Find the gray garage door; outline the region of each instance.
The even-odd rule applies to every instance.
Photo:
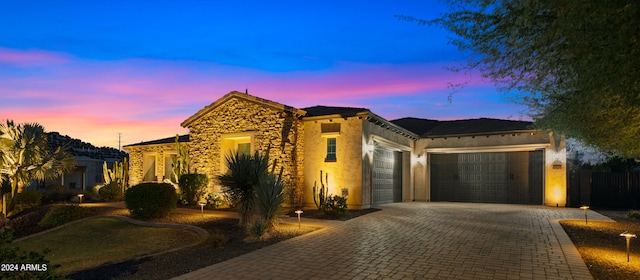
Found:
[[[395,202],[400,202],[402,199],[402,153],[394,151],[378,145],[376,145],[374,149],[373,186],[373,204],[381,204]]]
[[[544,162],[542,150],[526,152],[467,153],[455,154],[430,154],[431,180],[431,201],[448,201],[494,203],[529,204],[542,204],[543,181],[543,168]]]

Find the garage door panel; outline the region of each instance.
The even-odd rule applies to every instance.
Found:
[[[431,178],[431,197],[433,201],[449,201],[472,202],[530,204],[542,204],[543,168],[543,151],[527,152],[474,153],[452,154],[430,154]]]
[[[373,204],[381,204],[395,202],[400,202],[402,199],[402,153],[394,151],[379,145],[376,145],[374,149],[373,184]]]

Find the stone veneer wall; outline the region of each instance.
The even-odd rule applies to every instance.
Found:
[[[283,167],[283,178],[296,185],[303,185],[302,166],[303,158],[303,130],[299,116],[284,110],[279,110],[265,105],[239,98],[232,98],[197,119],[189,125],[190,135],[189,149],[192,167],[199,173],[206,174],[210,180],[209,186],[216,192],[222,191],[217,178],[221,171],[222,156],[221,145],[222,137],[226,134],[246,132],[252,132],[254,137],[252,150],[262,153],[269,152],[270,162],[277,160],[276,168],[277,172]]]
[[[129,185],[133,186],[142,182],[144,177],[143,170],[144,155],[148,153],[155,153],[156,158],[155,169],[156,179],[162,182],[164,173],[164,157],[165,153],[176,153],[176,146],[175,142],[170,144],[145,145],[143,146],[129,146],[124,148],[129,152]],[[187,143],[181,143],[181,145],[185,145]]]

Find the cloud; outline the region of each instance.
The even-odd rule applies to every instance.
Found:
[[[132,59],[104,61],[80,59],[63,54],[43,51],[25,51],[0,48],[0,73],[4,62],[18,68],[19,75],[11,71],[0,76],[0,119],[12,119],[18,122],[40,122],[48,131],[57,131],[99,146],[116,146],[114,140],[119,132],[123,134],[123,145],[167,137],[187,132],[179,124],[191,115],[230,91],[248,89],[250,94],[299,108],[318,105],[365,107],[384,117],[391,118],[407,116],[437,118],[475,116],[480,112],[491,118],[491,111],[480,109],[493,108],[500,114],[513,108],[506,105],[498,110],[499,94],[487,86],[486,82],[443,70],[445,64],[371,64],[343,62],[334,64],[330,69],[310,71],[271,72],[199,61]],[[447,84],[469,82],[462,93],[456,93],[454,104],[448,104],[447,97],[451,92]]]
[[[0,47],[0,65],[5,64],[21,67],[43,66],[59,64],[68,62],[68,57],[59,53],[52,52],[39,50],[21,50],[9,49]]]

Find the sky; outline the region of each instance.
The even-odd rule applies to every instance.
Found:
[[[446,120],[486,117],[527,121],[526,107],[512,102],[489,81],[482,79],[478,73],[448,71],[466,60],[464,55],[448,42],[451,34],[438,27],[421,25],[397,19],[394,15],[404,15],[431,20],[447,10],[438,0],[418,1],[171,1],[115,1],[0,1],[0,121],[12,120],[17,123],[36,122],[53,131],[99,146],[117,147],[188,133],[179,123],[232,90],[239,91],[298,108],[318,105],[364,107],[389,120],[406,117]],[[450,88],[458,84],[466,84],[461,88]]]

